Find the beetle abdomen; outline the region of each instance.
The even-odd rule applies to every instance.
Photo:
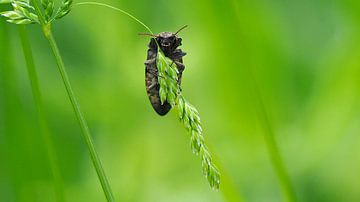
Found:
[[[162,105],[159,94],[160,84],[159,86],[157,75],[158,77],[158,72],[156,64],[157,46],[154,40],[152,38],[151,41],[149,45],[149,49],[147,55],[147,60],[145,63],[146,68],[145,71],[145,82],[146,86],[147,94],[152,105],[152,106],[157,113],[162,116],[168,113],[168,112],[171,108],[171,105],[167,102],[165,101]]]
[[[147,55],[147,60],[145,63],[146,68],[145,71],[145,82],[146,86],[147,94],[152,105],[152,106],[157,113],[162,116],[166,115],[171,109],[171,105],[166,101],[162,104],[160,99],[159,92],[160,86],[158,80],[158,70],[156,64],[157,49],[157,45],[155,39],[151,39],[148,50]],[[184,69],[184,65],[182,65],[182,56],[186,54],[177,49],[170,53],[166,53],[164,54],[175,62],[177,62],[177,67],[179,71],[178,78],[179,78],[178,83],[180,86],[181,82],[182,72]]]
[[[150,63],[145,63],[146,67],[145,79],[146,85],[147,94],[152,105],[152,106],[157,113],[162,116],[168,113],[168,112],[171,108],[171,106],[166,100],[162,106],[159,94],[159,92],[160,84],[159,86],[157,75],[158,72],[156,66],[156,62],[155,60]]]

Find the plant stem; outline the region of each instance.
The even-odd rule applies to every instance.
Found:
[[[76,116],[81,128],[82,132],[82,136],[85,142],[89,152],[91,159],[96,171],[105,195],[108,201],[112,202],[115,201],[113,195],[112,191],[103,168],[100,160],[94,146],[90,131],[77,99],[71,85],[61,56],[55,40],[52,33],[50,24],[46,24],[40,8],[39,4],[37,0],[32,0],[35,9],[38,15],[40,23],[41,23],[42,29],[44,35],[48,41],[56,60],[57,65],[64,84],[69,98]]]
[[[255,100],[255,107],[257,110],[257,114],[259,118],[260,124],[263,129],[263,133],[267,148],[270,158],[272,165],[275,171],[281,187],[282,192],[286,201],[291,202],[296,202],[296,197],[295,192],[291,183],[291,181],[284,164],[274,136],[273,128],[272,127],[269,118],[258,83],[257,84],[256,76],[255,72],[253,68],[254,64],[253,65],[250,61],[246,70],[249,75],[250,79],[250,86],[253,86],[251,92]],[[240,14],[241,14],[239,2],[235,0],[231,0],[232,7],[235,11],[236,17],[240,25],[243,18]],[[243,50],[250,50],[250,46],[246,42],[247,40],[245,39],[241,45],[244,46]],[[252,57],[248,51],[244,51],[245,58],[250,58]],[[246,38],[246,34],[245,36],[241,31],[242,27],[238,27],[240,31],[241,36],[240,37]]]
[[[152,34],[153,34],[153,33],[150,28],[141,21],[134,16],[127,12],[119,8],[117,8],[113,6],[107,4],[96,2],[79,2],[81,3],[77,3],[73,4],[73,6],[86,5],[94,5],[106,7],[120,12],[126,15],[134,20],[140,24],[145,28]]]
[[[83,137],[85,141],[89,151],[93,164],[95,168],[103,189],[105,194],[108,201],[114,201],[114,198],[111,189],[100,160],[94,146],[90,131],[84,116],[80,108],[80,106],[75,95],[66,72],[65,67],[58,48],[55,40],[52,34],[51,30],[49,30],[46,35],[45,35],[50,45],[57,62],[58,68],[60,73],[67,92],[77,118],[81,127]]]
[[[42,138],[45,144],[52,174],[54,179],[56,201],[64,201],[64,193],[61,174],[59,170],[57,157],[55,147],[50,134],[48,125],[42,102],[42,96],[40,90],[38,79],[32,52],[25,26],[21,25],[18,28],[18,29],[25,58],[27,69],[32,91],[34,101],[36,106],[39,124],[40,124]]]
[[[284,193],[287,202],[295,202],[296,200],[295,193],[291,183],[291,181],[284,164],[274,136],[273,128],[272,128],[265,105],[263,101],[263,98],[259,89],[259,86],[255,78],[253,71],[250,68],[250,73],[254,86],[254,90],[258,115],[261,123],[260,123],[263,129],[264,138],[267,146],[270,158],[281,185],[282,192]]]

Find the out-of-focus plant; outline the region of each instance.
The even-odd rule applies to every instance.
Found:
[[[44,12],[44,17],[42,11],[37,9],[35,5],[33,7],[30,2],[31,1],[26,0],[15,0],[10,2],[14,10],[2,12],[1,11],[0,15],[6,17],[8,22],[16,24],[31,24],[35,23],[44,24],[50,24],[53,20],[62,18],[69,13],[71,8],[72,0],[63,0],[60,6],[56,12],[54,12],[55,9],[53,0],[41,0],[41,4]],[[38,19],[40,15],[41,19]]]
[[[58,68],[74,111],[80,125],[82,131],[82,135],[87,147],[94,166],[106,197],[108,201],[115,201],[109,184],[100,160],[95,149],[88,125],[82,112],[78,101],[73,90],[66,72],[64,63],[51,30],[51,26],[54,20],[63,18],[71,11],[72,0],[63,0],[59,8],[55,11],[54,3],[53,0],[41,0],[41,4],[36,0],[15,0],[11,2],[13,10],[0,13],[3,17],[7,18],[8,22],[16,24],[31,24],[38,23],[41,27],[44,35],[48,41],[56,60]]]
[[[1,15],[7,18],[7,22],[17,24],[26,24],[39,23],[39,21],[38,17],[35,13],[35,11],[34,7],[30,6],[30,4],[28,1],[18,0],[19,1],[15,1],[11,2],[13,9],[12,11],[8,11],[2,12],[0,14]]]

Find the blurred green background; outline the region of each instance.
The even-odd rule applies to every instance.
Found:
[[[210,202],[233,201],[260,202],[283,201],[278,179],[272,166],[262,131],[256,113],[257,106],[251,91],[255,85],[248,72],[253,71],[266,107],[276,140],[299,201],[355,202],[360,200],[360,0],[294,0],[290,1],[250,0],[187,0],[179,1],[169,0],[137,1],[131,0],[111,1],[98,1],[107,3],[130,12],[146,23],[154,32],[174,31],[186,24],[190,26],[179,35],[184,39],[182,49],[189,54],[184,59],[183,94],[200,111],[206,140],[222,172],[222,182],[219,192],[212,191],[202,173],[199,159],[190,152],[189,136],[178,120],[174,111],[162,118],[153,111],[147,97],[144,84],[144,64],[149,38],[136,35],[146,30],[128,17],[109,9],[93,6],[75,7],[68,16],[54,23],[53,30],[74,88],[89,124],[97,148],[117,201],[192,202]],[[0,201],[55,201],[54,184],[46,152],[46,147],[41,135],[17,27],[0,18]],[[49,46],[42,34],[39,25],[28,25],[28,30],[38,73],[51,135],[55,144],[66,201],[106,201],[91,162]],[[10,5],[1,5],[1,11],[7,10]]]

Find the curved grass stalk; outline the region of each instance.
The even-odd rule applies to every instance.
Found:
[[[84,140],[88,149],[91,159],[96,171],[105,195],[108,201],[112,202],[115,201],[111,188],[106,176],[100,160],[94,146],[90,131],[82,111],[81,111],[79,103],[72,88],[69,78],[65,69],[65,66],[55,40],[52,33],[50,24],[44,23],[46,22],[41,10],[39,4],[36,0],[32,0],[35,10],[38,15],[39,19],[42,29],[44,35],[48,41],[56,60],[57,65],[67,92],[69,98],[76,116],[81,128],[82,133],[81,133]]]
[[[107,4],[96,2],[79,2],[81,3],[77,3],[73,4],[73,6],[86,5],[94,5],[106,7],[120,12],[124,14],[133,19],[140,24],[145,28],[152,34],[153,34],[153,33],[150,28],[141,21],[131,14],[121,9]]]
[[[40,125],[42,138],[45,144],[52,174],[54,179],[54,183],[56,199],[59,202],[64,201],[64,192],[61,174],[59,170],[58,162],[54,144],[50,135],[45,113],[43,110],[44,108],[42,102],[42,97],[40,89],[37,75],[35,65],[31,48],[30,44],[28,40],[28,36],[24,25],[19,25],[18,29],[24,54],[29,78],[31,85],[32,92],[37,111],[38,119]]]

